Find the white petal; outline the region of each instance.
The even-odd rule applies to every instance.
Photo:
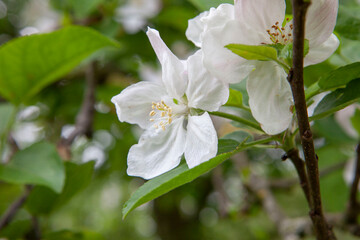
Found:
[[[113,97],[110,101],[115,104],[118,117],[121,122],[126,122],[134,124],[138,124],[142,128],[146,128],[150,123],[149,118],[150,120],[149,114],[152,109],[152,102],[159,102],[166,94],[165,89],[160,85],[155,83],[149,82],[140,82],[130,86],[125,89],[119,94]]]
[[[244,59],[233,53],[224,47],[227,45],[233,43],[248,44],[261,43],[262,38],[257,33],[247,35],[245,32],[251,29],[246,29],[246,26],[241,24],[233,20],[227,23],[223,28],[217,28],[207,31],[204,35],[202,48],[204,55],[204,64],[211,74],[226,83],[237,83],[244,79],[254,68],[253,62]],[[262,34],[265,36],[266,33]]]
[[[234,19],[234,6],[230,4],[221,4],[216,8],[212,8],[208,11],[203,12],[196,17],[188,21],[188,27],[186,31],[186,35],[189,40],[193,42],[196,46],[201,47],[202,43],[202,38],[205,31],[212,28],[222,27],[230,20]]]
[[[205,26],[204,22],[202,20],[205,16],[209,15],[209,11],[204,11],[206,12],[203,12],[194,18],[189,20],[188,21],[188,27],[185,33],[186,37],[191,41],[198,47],[201,47],[201,39],[202,39],[201,35],[203,34]]]
[[[259,62],[257,65],[255,70],[250,74],[247,83],[247,89],[249,96],[249,105],[253,116],[261,125],[262,129],[268,134],[273,135],[280,133],[289,127],[292,117],[292,112],[289,110],[292,104],[292,95],[289,83],[287,81],[285,72],[278,64],[271,62]]]
[[[305,27],[306,31],[305,38],[310,41],[310,46],[316,46],[324,42],[329,38],[333,31],[335,26],[336,22],[338,7],[338,0],[317,0],[313,1],[308,10],[306,18],[306,25]]]
[[[188,120],[185,153],[185,157],[188,167],[192,168],[216,156],[218,145],[217,147],[218,141],[217,135],[209,114],[205,112],[202,116],[190,116]]]
[[[161,130],[154,131],[154,129],[150,129],[143,134],[140,139],[138,144],[132,146],[129,151],[128,156],[128,166],[127,173],[131,176],[138,176],[147,179],[153,178],[162,174],[176,167],[180,162],[182,154],[184,153],[186,136],[186,132],[183,126],[184,116],[176,119],[169,125],[165,131]]]
[[[188,58],[187,65],[188,63],[188,76],[189,80],[188,87],[186,91],[188,102],[188,106],[191,108],[197,108],[208,111],[215,111],[219,109],[219,107],[226,103],[228,99],[229,95],[229,90],[228,85],[217,79],[211,75],[203,65],[203,60],[202,62],[203,55],[201,49],[195,53],[195,54]]]
[[[187,83],[187,79],[185,73],[185,68],[183,64],[170,50],[163,41],[160,36],[158,31],[150,28],[148,28],[147,34],[151,44],[162,66],[162,79],[165,87],[170,95],[178,99],[179,99],[184,95]]]
[[[235,0],[235,18],[239,21],[248,23],[250,26],[258,31],[266,33],[266,30],[271,28],[276,22],[282,23],[285,17],[285,9],[286,7],[285,0]]]
[[[315,47],[311,47],[310,46],[309,51],[304,60],[304,65],[307,66],[319,63],[324,61],[330,57],[336,50],[338,47],[340,43],[338,38],[333,34],[331,34],[329,38],[326,41],[319,45]]]

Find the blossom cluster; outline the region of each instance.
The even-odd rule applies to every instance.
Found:
[[[183,155],[189,168],[194,167],[216,156],[217,150],[217,135],[208,112],[216,111],[225,104],[229,96],[229,84],[240,82],[247,78],[247,90],[249,97],[249,105],[252,115],[259,123],[264,132],[270,135],[276,135],[286,130],[291,123],[293,116],[293,104],[290,86],[286,79],[287,73],[283,66],[274,61],[245,60],[224,47],[229,44],[258,45],[276,45],[285,46],[293,43],[293,26],[291,18],[285,16],[285,0],[235,0],[234,4],[222,4],[205,12],[190,20],[185,36],[200,49],[186,60],[179,60],[165,44],[156,30],[148,28],[147,35],[162,67],[162,79],[156,82],[143,81],[128,87],[112,99],[116,107],[119,120],[138,125],[145,130],[137,144],[131,147],[128,156],[128,174],[150,179],[174,168],[179,164]],[[309,44],[309,50],[304,60],[305,66],[325,61],[337,48],[340,42],[333,33],[338,9],[338,0],[317,0],[312,3],[306,17],[306,38]]]

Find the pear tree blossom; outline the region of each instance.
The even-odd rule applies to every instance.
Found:
[[[196,46],[201,47],[204,53],[204,65],[212,74],[226,83],[236,83],[248,76],[247,87],[250,108],[254,117],[261,125],[264,131],[271,135],[280,133],[288,128],[292,120],[292,108],[293,102],[290,87],[286,79],[287,73],[279,64],[272,62],[249,61],[236,55],[224,47],[229,44],[262,45],[287,45],[293,42],[292,32],[293,28],[292,19],[285,17],[285,0],[279,0],[270,1],[264,0],[235,0],[234,5],[228,4],[221,4],[217,9],[213,8],[190,20],[186,34],[188,39],[193,41]],[[338,4],[338,0],[314,0],[307,13],[305,38],[309,41],[309,51],[304,60],[305,66],[319,63],[329,58],[339,45],[339,39],[332,33],[336,22]]]
[[[115,104],[119,120],[138,125],[145,130],[140,139],[138,144],[132,146],[128,154],[128,175],[137,176],[149,179],[157,176],[176,167],[180,163],[183,153],[190,169],[215,156],[217,152],[217,135],[209,114],[205,111],[215,111],[227,101],[229,95],[228,86],[210,75],[202,65],[202,51],[200,50],[186,60],[181,61],[170,51],[160,37],[158,31],[149,28],[147,34],[151,43],[162,66],[162,81],[153,82],[147,81],[140,82],[125,89],[119,95],[112,97],[112,102]]]

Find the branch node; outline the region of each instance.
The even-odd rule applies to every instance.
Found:
[[[312,134],[311,130],[307,129],[307,131],[306,129],[302,136],[303,139],[307,141],[310,141],[312,138]]]
[[[287,78],[288,82],[291,84],[291,83],[293,80],[294,72],[293,68],[290,68]]]
[[[287,153],[286,153],[282,155],[281,158],[282,161],[286,161],[289,157]]]

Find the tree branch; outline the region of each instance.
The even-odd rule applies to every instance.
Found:
[[[69,149],[72,143],[77,136],[84,135],[90,137],[92,132],[93,119],[95,110],[94,108],[95,102],[95,95],[96,81],[97,79],[96,74],[96,70],[97,66],[96,62],[92,62],[88,67],[86,71],[86,87],[85,91],[82,105],[80,110],[76,118],[76,122],[74,131],[70,135],[68,138],[62,138],[59,142],[57,147],[60,154],[63,158],[67,160],[71,158],[71,154]]]
[[[346,224],[357,224],[357,219],[359,212],[360,205],[357,199],[358,188],[360,179],[360,143],[359,143],[356,150],[357,154],[356,165],[354,176],[354,179],[351,187],[348,205],[347,206],[347,210],[346,210],[344,219]]]
[[[312,205],[312,200],[310,196],[310,191],[308,178],[305,167],[305,162],[300,158],[298,149],[292,149],[287,152],[287,157],[289,157],[296,169],[300,183],[300,185],[304,193],[309,206],[310,208]]]
[[[0,230],[6,227],[11,221],[17,212],[22,206],[25,202],[29,195],[33,187],[34,186],[28,185],[27,186],[26,184],[24,193],[9,207],[3,216],[0,220]]]
[[[316,236],[318,240],[336,239],[331,227],[327,223],[323,213],[322,207],[319,177],[318,160],[316,156],[315,151],[312,134],[308,118],[307,107],[305,97],[303,75],[304,42],[305,34],[305,19],[307,10],[310,4],[310,1],[300,0],[292,0],[293,10],[294,34],[293,51],[293,68],[289,71],[288,80],[291,87],[294,100],[301,139],[305,157],[307,171],[310,185],[311,202],[312,206],[311,207],[310,216],[314,224]]]

